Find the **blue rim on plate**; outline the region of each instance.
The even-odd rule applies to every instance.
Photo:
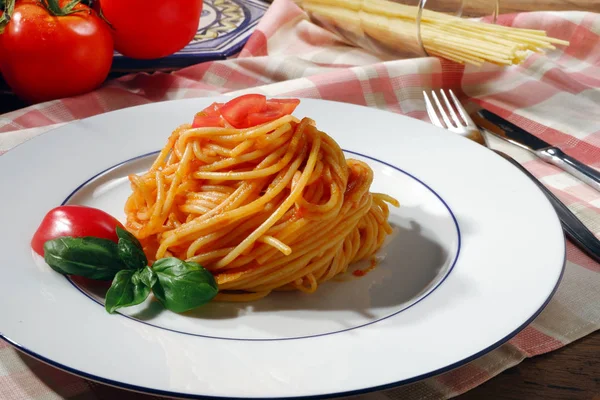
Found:
[[[552,236],[553,242],[557,245],[561,242],[562,246],[559,251],[553,252],[553,272],[551,280],[546,280],[543,293],[539,293],[535,298],[536,302],[532,307],[528,308],[527,313],[515,323],[498,335],[494,335],[493,339],[486,342],[480,346],[470,347],[468,352],[463,351],[451,360],[443,363],[434,363],[431,368],[423,369],[410,375],[398,376],[397,378],[391,377],[385,381],[365,382],[345,390],[343,387],[330,386],[327,390],[322,391],[318,395],[313,391],[305,391],[299,393],[309,393],[304,395],[292,395],[286,396],[287,392],[280,392],[268,397],[258,397],[265,394],[258,392],[255,398],[284,399],[315,399],[354,395],[387,389],[421,380],[427,378],[443,373],[461,366],[485,354],[501,345],[513,337],[534,320],[542,311],[547,305],[556,291],[564,275],[566,259],[566,247],[564,246],[565,238],[557,219],[554,214],[553,224],[555,228]],[[200,399],[214,399],[233,398],[240,399],[246,393],[242,390],[239,390],[234,393],[237,397],[225,397],[218,392],[211,395],[202,395],[202,385],[198,386],[193,393],[189,393],[189,388],[178,386],[154,386],[152,382],[147,382],[144,380],[133,381],[134,383],[128,383],[124,382],[124,376],[118,374],[106,375],[101,371],[92,373],[86,372],[85,364],[79,368],[79,364],[71,363],[70,358],[57,357],[54,359],[62,361],[57,362],[42,355],[43,351],[36,352],[35,342],[31,344],[27,343],[27,339],[23,339],[24,347],[18,342],[4,336],[5,333],[0,332],[0,336],[24,353],[34,357],[50,365],[85,378],[124,389],[162,396],[167,396],[179,398]],[[78,184],[70,184],[63,186],[60,193],[55,193],[54,202],[60,202],[65,193],[70,192]],[[545,265],[539,263],[534,271],[536,275],[531,274],[530,279],[542,278],[538,274],[543,274]],[[80,182],[104,167],[101,167],[80,175],[78,181]],[[536,216],[542,216],[549,215],[551,209],[550,205],[545,203],[544,210]],[[454,279],[447,279],[444,285],[435,293],[439,293],[445,288],[452,285]],[[484,156],[483,150],[474,150],[473,155],[476,160]],[[467,254],[472,254],[465,250],[470,248],[465,246],[461,252],[463,260]],[[523,178],[523,182],[519,181],[519,185],[514,187],[519,188],[521,183],[524,185],[531,185],[531,183]],[[537,187],[535,192],[540,200],[544,197]],[[477,257],[476,260],[481,260],[484,256],[489,257],[488,253],[482,252],[481,257]],[[120,159],[127,159],[133,156],[130,152],[126,152],[127,155]],[[511,205],[514,206],[520,202],[520,199],[515,199]],[[390,154],[394,152],[392,148],[382,154]],[[469,225],[461,226],[461,230],[465,232]],[[439,193],[440,191],[436,184],[430,183]],[[119,162],[118,158],[113,158],[111,164]],[[523,284],[520,288],[525,290],[530,286]],[[283,355],[277,353],[275,359],[281,359]],[[447,142],[454,139],[445,139],[440,135],[440,139]],[[477,146],[471,142],[463,146]],[[51,353],[57,356],[61,353],[59,348],[59,352]],[[459,268],[458,262],[454,272],[457,272]],[[508,162],[504,160],[504,166],[509,166]],[[416,129],[418,127],[416,123],[411,126]],[[380,158],[385,159],[389,156],[382,155]],[[482,214],[481,212],[472,214],[478,216]],[[216,345],[221,346],[220,342],[214,342]],[[504,302],[495,302],[501,306]],[[528,186],[532,191],[534,186]],[[110,378],[104,378],[101,376],[110,376]],[[413,161],[413,165],[420,165]],[[501,292],[511,294],[505,290]],[[388,319],[389,323],[395,319]],[[435,179],[433,182],[442,182]],[[19,340],[15,334],[14,339]],[[74,135],[74,130],[69,133]],[[453,273],[452,277],[459,274]],[[436,359],[435,354],[431,359]],[[428,303],[423,301],[421,305]],[[90,307],[96,307],[92,303]],[[382,354],[386,348],[382,348]],[[64,136],[65,140],[70,137]],[[495,222],[496,218],[490,221]],[[461,164],[460,167],[467,166]],[[450,197],[445,196],[450,201]],[[74,296],[79,296],[75,292]],[[366,364],[365,368],[370,368]],[[78,353],[74,356],[79,357]],[[5,216],[10,217],[8,213]],[[486,310],[480,310],[482,313]],[[419,148],[418,144],[415,148]],[[412,148],[407,146],[409,150]],[[538,245],[543,246],[539,242]],[[456,142],[458,148],[458,141]],[[321,340],[312,339],[316,341]],[[452,202],[450,204],[454,206]]]
[[[269,6],[269,3],[263,0],[204,0],[204,4],[198,32],[193,40],[183,49],[167,57],[151,60],[141,60],[129,58],[115,52],[112,67],[112,72],[126,72],[156,70],[166,70],[184,67],[207,61],[224,59],[238,53],[243,47]]]
[[[461,231],[455,214],[444,199],[434,190],[420,179],[404,170],[387,162],[378,159],[361,153],[349,150],[343,149],[344,152],[363,157],[382,164],[391,168],[411,178],[429,190],[442,203],[449,213],[453,221],[458,239],[457,244],[456,254],[444,276],[420,298],[416,301],[384,317],[359,325],[353,327],[335,331],[310,335],[278,338],[236,338],[204,335],[181,331],[160,326],[117,312],[116,314],[143,324],[156,328],[176,333],[210,339],[222,340],[255,342],[297,340],[332,335],[362,328],[379,322],[395,316],[419,303],[433,293],[447,278],[454,268],[461,252]],[[131,162],[159,153],[161,151],[155,151],[146,154],[140,155],[112,166],[96,174],[81,184],[70,193],[63,201],[60,205],[66,205],[75,194],[95,179],[119,167]],[[104,308],[105,305],[93,297],[73,281],[69,276],[65,276],[69,283],[74,286],[77,290],[90,299]]]
[[[358,390],[321,395],[293,397],[278,397],[261,398],[253,397],[252,400],[277,400],[289,399],[306,400],[329,399],[346,396],[351,396],[369,393],[393,388],[412,383],[441,374],[462,366],[484,355],[505,343],[527,326],[541,313],[550,301],[556,292],[564,275],[566,260],[566,252],[565,254],[561,271],[558,281],[553,290],[537,312],[532,315],[528,320],[504,338],[473,355],[462,360],[437,370],[408,379],[384,385],[370,387]],[[24,347],[4,336],[0,332],[0,337],[16,348],[20,351],[41,361],[49,365],[81,377],[100,383],[112,386],[121,389],[159,396],[165,396],[174,398],[189,399],[220,399],[242,400],[247,398],[241,398],[195,395],[151,389],[107,379],[80,371],[50,360]]]
[[[392,388],[412,383],[441,374],[462,366],[484,355],[505,343],[527,326],[543,311],[556,292],[563,278],[566,264],[566,251],[563,257],[562,266],[559,278],[552,291],[538,310],[526,321],[516,329],[495,343],[471,356],[439,369],[407,379],[394,382],[387,384],[350,391],[311,396],[281,397],[272,397],[266,398],[254,397],[251,399],[305,399],[309,400],[335,398],[345,396],[353,396]],[[0,337],[20,351],[49,365],[80,377],[118,388],[152,395],[188,399],[222,399],[226,397],[198,395],[152,389],[104,378],[75,369],[47,358],[30,350],[0,333]],[[343,150],[346,152],[365,157],[393,168],[403,173],[422,184],[436,196],[446,207],[450,213],[456,225],[458,236],[458,251],[446,275],[422,298],[407,307],[384,318],[386,319],[398,314],[424,299],[436,290],[450,274],[457,261],[461,246],[460,228],[454,214],[445,201],[429,186],[416,177],[401,169],[383,161],[353,151]],[[125,161],[101,171],[76,188],[63,202],[64,204],[79,190],[89,182],[108,171],[126,163],[156,153],[152,152]],[[200,335],[192,335],[216,339],[248,341],[246,339],[237,339],[213,337]],[[328,333],[290,339],[302,339],[319,336],[330,335],[338,332]],[[160,329],[173,330],[149,324],[124,315],[123,316]],[[366,324],[351,329],[355,329],[381,321],[382,319]],[[96,302],[96,301],[71,282],[76,288]],[[238,397],[227,397],[232,400],[245,399]],[[189,334],[185,332],[173,331],[178,333]],[[291,340],[286,338],[277,340]]]

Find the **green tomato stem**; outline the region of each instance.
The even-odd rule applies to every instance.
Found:
[[[81,3],[81,0],[72,0],[68,2],[65,6],[61,7],[58,0],[43,0],[42,3],[51,15],[58,16],[66,16],[78,12],[86,11],[81,9],[75,11],[74,9],[77,5]]]
[[[110,22],[105,16],[101,7],[100,5],[98,8],[98,16],[108,25],[110,29],[115,30],[114,26],[110,23]]]
[[[2,0],[3,4],[3,14],[0,18],[0,34],[2,34],[7,24],[9,23],[13,13],[14,12],[15,0]]]

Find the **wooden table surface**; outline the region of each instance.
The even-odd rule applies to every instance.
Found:
[[[470,391],[456,398],[459,400],[535,400],[539,399],[550,400],[600,400],[600,330],[556,351],[528,359]]]

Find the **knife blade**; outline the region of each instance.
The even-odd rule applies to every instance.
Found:
[[[478,122],[484,130],[500,138],[527,150],[533,153],[543,160],[558,167],[579,179],[596,190],[600,191],[600,172],[588,166],[576,159],[566,154],[561,150],[497,115],[487,110],[483,109],[477,113],[486,123]]]

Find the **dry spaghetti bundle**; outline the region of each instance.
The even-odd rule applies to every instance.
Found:
[[[399,54],[419,54],[423,47],[429,55],[438,56],[462,63],[467,63],[479,66],[486,62],[501,65],[520,64],[530,52],[541,52],[545,50],[554,49],[556,45],[569,45],[567,41],[548,37],[545,31],[539,30],[514,28],[467,19],[429,10],[423,10],[421,14],[418,7],[401,4],[388,0],[295,0],[298,4],[312,15],[315,20],[336,31],[351,42],[367,47],[385,48]],[[420,42],[416,37],[420,31]]]
[[[182,125],[174,131],[147,173],[129,176],[133,192],[126,202],[127,227],[142,243],[149,260],[171,256],[200,263],[212,272],[219,285],[219,300],[245,301],[263,297],[275,290],[296,290],[314,292],[319,284],[345,271],[350,263],[370,257],[381,245],[392,229],[388,223],[388,203],[398,205],[395,200],[386,195],[369,193],[374,174],[367,164],[356,160],[346,160],[342,151],[333,139],[316,128],[313,121],[306,118],[301,121],[288,114],[272,122],[248,129],[220,128],[193,128],[189,125]]]

